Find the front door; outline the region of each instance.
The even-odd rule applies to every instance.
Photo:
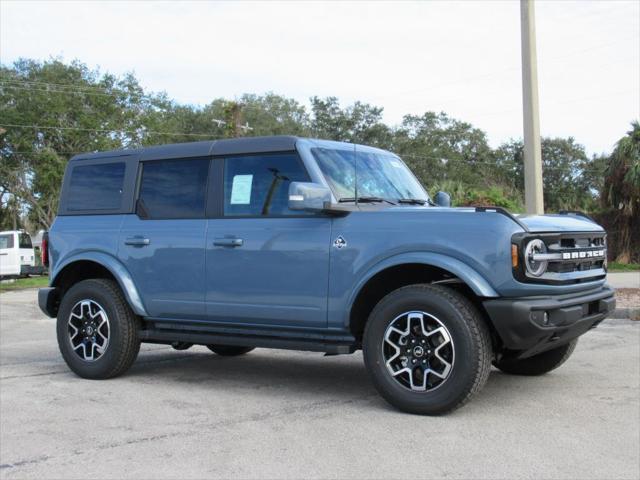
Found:
[[[206,313],[211,321],[224,323],[283,327],[326,328],[331,219],[320,215],[295,212],[288,209],[288,188],[291,181],[309,181],[309,177],[297,154],[292,152],[224,158],[222,206],[219,217],[208,219],[206,257],[207,272],[206,289]]]
[[[149,315],[153,317],[184,319],[202,319],[205,315],[205,248],[206,230],[205,205],[210,159],[204,158],[187,159],[155,160],[141,162],[142,168],[136,214],[125,216],[121,230],[118,255],[132,275]]]

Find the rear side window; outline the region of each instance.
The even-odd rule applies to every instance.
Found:
[[[225,160],[224,185],[224,216],[268,216],[301,215],[301,211],[293,211],[288,208],[288,194],[290,183],[295,181],[302,182],[309,182],[309,177],[295,153],[289,154],[259,155],[229,158]]]
[[[0,235],[0,249],[6,249],[13,248],[14,246],[14,235],[12,234],[4,234]]]
[[[173,159],[160,161],[148,161],[143,163],[142,176],[139,195],[138,208],[146,218],[155,219],[173,219],[204,218],[209,159]]]
[[[22,233],[23,234],[19,234],[19,248],[33,248],[31,238],[28,234]]]
[[[125,162],[118,162],[94,165],[75,166],[72,171],[67,202],[68,210],[113,210],[121,208],[125,166]]]

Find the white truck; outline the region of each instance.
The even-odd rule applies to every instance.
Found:
[[[24,231],[18,230],[0,232],[0,278],[15,277],[36,273],[35,253],[30,235]]]

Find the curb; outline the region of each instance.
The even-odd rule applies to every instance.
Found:
[[[640,320],[640,308],[633,307],[631,308],[617,308],[612,312],[608,316],[608,318],[613,319],[629,319],[633,320],[638,321]]]

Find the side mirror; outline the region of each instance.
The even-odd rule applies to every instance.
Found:
[[[289,189],[289,197],[288,206],[292,210],[320,211],[325,209],[325,204],[331,203],[331,191],[326,187],[317,183],[305,182],[291,182]]]
[[[451,198],[449,194],[445,192],[441,191],[440,191],[435,195],[434,199],[434,203],[438,206],[443,207],[451,207]]]

